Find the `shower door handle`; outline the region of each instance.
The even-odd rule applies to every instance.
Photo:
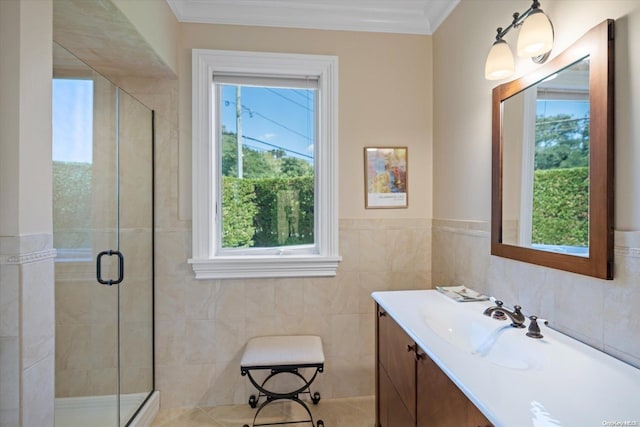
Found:
[[[123,279],[124,273],[124,258],[121,252],[113,250],[109,250],[100,252],[97,256],[96,267],[97,281],[101,284],[107,285],[111,286],[112,285],[121,283]],[[110,279],[106,280],[103,279],[101,273],[101,261],[103,256],[106,255],[111,256],[116,255],[118,258],[118,278],[115,280]]]

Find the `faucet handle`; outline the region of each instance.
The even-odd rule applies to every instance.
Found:
[[[506,315],[504,313],[501,309],[504,303],[500,300],[492,299],[496,306],[487,308],[483,313],[484,315],[500,320],[504,320],[506,319]]]
[[[537,321],[538,321],[538,317],[534,315],[530,316],[529,315],[530,323],[526,335],[532,338],[540,339],[544,337],[541,333],[540,328]],[[540,319],[546,326],[549,322],[543,319]]]

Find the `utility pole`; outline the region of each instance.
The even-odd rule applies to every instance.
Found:
[[[243,166],[242,133],[242,123],[241,118],[242,114],[241,93],[241,88],[238,84],[236,87],[236,119],[237,141],[237,170],[238,178],[243,178]]]

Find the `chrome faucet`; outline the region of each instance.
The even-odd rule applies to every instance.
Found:
[[[517,305],[514,305],[514,309],[515,310],[511,311],[503,307],[503,302],[498,300],[495,301],[496,306],[490,307],[485,310],[483,314],[487,316],[494,317],[509,317],[512,322],[511,325],[513,327],[520,328],[524,328],[525,316],[521,312],[521,306]]]

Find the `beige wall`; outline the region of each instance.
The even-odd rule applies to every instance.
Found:
[[[164,1],[142,0],[131,1],[93,0],[53,0],[53,39],[101,74],[113,79],[134,76],[160,79],[164,78],[173,79],[176,75],[176,42],[177,21]]]
[[[181,39],[179,47],[180,123],[180,213],[182,219],[189,219],[191,206],[191,153],[190,149],[191,129],[191,48],[223,49],[335,55],[339,57],[339,135],[340,187],[339,218],[431,218],[432,107],[431,36],[382,34],[335,31],[320,31],[199,24],[181,24]],[[363,146],[407,146],[409,154],[409,208],[402,210],[364,210],[364,189]]]
[[[178,22],[166,1],[150,0],[113,0],[113,2],[122,12],[139,32],[152,49],[161,57],[164,62],[173,72],[177,74],[177,44]]]
[[[50,5],[44,4],[39,9],[37,1],[14,2],[3,3],[2,30],[2,49],[6,54],[2,61],[2,77],[0,89],[3,95],[2,112],[0,129],[2,140],[0,155],[1,187],[3,200],[0,219],[0,235],[12,235],[51,232],[52,222],[49,208],[51,197],[50,173],[51,169],[51,145],[43,142],[43,138],[51,134],[51,104],[42,101],[42,94],[51,92],[51,70],[45,66],[51,62],[51,49],[45,42],[52,37],[47,31],[33,31],[35,21],[45,29],[50,29]],[[34,170],[42,171],[42,174],[33,174]]]
[[[0,426],[31,427],[53,425],[54,353],[54,323],[53,266],[51,200],[51,76],[52,61],[51,46],[52,2],[47,0],[0,1],[0,122],[0,254]]]
[[[640,192],[639,181],[640,125],[636,119],[640,113],[640,86],[636,77],[640,72],[640,51],[635,47],[640,41],[640,2],[619,0],[592,0],[587,3],[567,0],[545,0],[542,6],[554,23],[556,42],[552,58],[591,28],[608,18],[616,19],[615,126],[615,281],[605,281],[490,256],[489,233],[491,182],[491,89],[500,82],[484,81],[484,62],[497,28],[509,23],[512,12],[527,10],[530,1],[487,1],[463,0],[434,35],[434,170],[433,283],[463,283],[504,299],[509,304],[522,304],[525,312],[550,319],[553,327],[640,367],[640,317],[636,308],[640,301],[637,278],[640,273]],[[536,67],[531,61],[517,59],[516,77]],[[511,33],[506,37],[511,46],[515,45],[516,35]]]

